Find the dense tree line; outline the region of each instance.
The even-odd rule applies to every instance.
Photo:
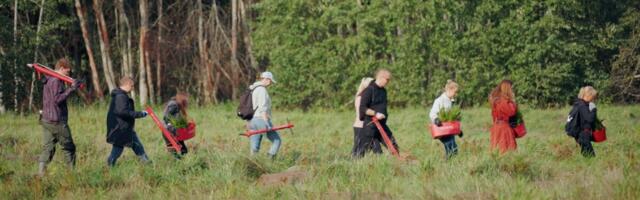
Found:
[[[593,1],[571,0],[485,0],[481,1],[425,0],[390,1],[386,0],[260,0],[145,1],[63,0],[0,0],[0,86],[0,110],[8,109],[20,112],[38,109],[40,86],[36,75],[24,64],[38,62],[51,66],[59,57],[66,57],[74,62],[73,76],[85,79],[89,86],[78,98],[88,103],[104,100],[121,75],[134,76],[138,82],[133,96],[142,103],[160,103],[178,91],[187,91],[200,105],[236,99],[258,72],[267,69],[273,71],[279,84],[274,89],[274,104],[307,108],[316,106],[344,107],[349,105],[356,85],[363,76],[371,76],[375,68],[388,68],[395,74],[389,89],[392,103],[399,106],[430,103],[437,95],[447,79],[454,79],[462,85],[459,101],[465,105],[483,105],[492,86],[504,78],[513,79],[520,103],[542,106],[564,105],[571,100],[580,86],[591,84],[602,91],[602,100],[617,103],[637,103],[640,99],[640,2],[631,0],[597,0]]]

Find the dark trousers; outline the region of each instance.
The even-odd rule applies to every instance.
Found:
[[[356,157],[358,151],[359,143],[360,136],[359,135],[362,130],[362,128],[357,127],[353,127],[354,131],[353,145],[351,153],[353,157]]]
[[[592,139],[592,135],[591,131],[581,131],[576,139],[576,142],[580,145],[581,149],[581,154],[585,157],[594,157],[595,155],[595,153],[593,147],[591,143]]]
[[[131,146],[131,148],[134,152],[141,160],[145,162],[148,161],[144,148],[138,137],[136,133],[134,133],[133,136],[133,140]],[[120,157],[124,150],[124,146],[122,146],[112,145],[112,150],[109,157],[108,158],[108,165],[110,166],[114,166],[118,158]]]
[[[43,128],[43,149],[39,157],[39,162],[47,164],[51,161],[55,153],[56,144],[60,144],[65,157],[65,161],[69,167],[75,167],[76,152],[76,148],[72,138],[70,130],[66,123],[53,124],[55,123],[40,122]]]
[[[457,154],[458,152],[457,143],[456,145],[455,139],[455,135],[450,135],[452,136],[447,136],[439,138],[439,140],[443,143],[445,150],[446,154],[446,158],[449,158]]]
[[[376,154],[382,154],[382,146],[386,146],[380,132],[373,123],[369,123],[365,120],[365,126],[357,133],[356,140],[357,146],[354,151],[352,155],[357,158],[363,157],[367,152],[371,151]],[[399,151],[399,147],[391,131],[385,123],[380,123],[391,141],[393,146]]]

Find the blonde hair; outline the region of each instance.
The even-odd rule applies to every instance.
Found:
[[[119,86],[123,86],[127,84],[133,84],[135,83],[133,79],[131,77],[127,76],[123,76],[119,81]]]
[[[360,95],[366,88],[374,79],[370,77],[366,77],[362,79],[359,86],[358,87],[356,95]]]
[[[585,97],[590,96],[595,98],[596,97],[598,92],[591,86],[585,86],[580,89],[578,96],[579,99],[583,99],[583,101]]]
[[[454,81],[449,79],[446,84],[444,90],[446,91],[455,90],[453,89],[458,89],[459,87],[459,85],[455,82]]]

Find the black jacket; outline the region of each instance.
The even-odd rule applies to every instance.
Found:
[[[589,109],[589,103],[583,100],[579,99],[574,103],[573,107],[578,110],[578,122],[580,127],[580,131],[582,132],[587,131],[592,131],[595,127],[595,122],[597,118],[597,112],[595,108],[592,110]],[[576,137],[578,136],[573,136]]]
[[[371,121],[371,116],[366,116],[366,110],[371,109],[378,113],[382,113],[387,117],[380,122],[384,124],[389,116],[387,110],[387,103],[388,105],[387,97],[387,93],[385,88],[378,86],[373,80],[370,85],[361,93],[361,101],[359,109],[359,116],[360,120],[367,122]]]
[[[134,134],[135,119],[138,118],[144,117],[143,112],[136,112],[134,109],[134,101],[128,96],[126,92],[118,88],[111,91],[111,101],[107,115],[107,142],[117,146],[130,146],[132,142]]]

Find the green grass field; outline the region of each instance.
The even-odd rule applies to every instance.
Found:
[[[274,124],[283,124],[288,117],[296,126],[292,135],[289,131],[280,132],[283,142],[278,158],[272,162],[265,155],[270,143],[264,139],[260,157],[249,158],[248,138],[238,136],[245,126],[234,114],[235,107],[231,105],[193,108],[189,112],[198,124],[198,135],[187,143],[191,151],[185,159],[176,162],[165,150],[161,135],[149,117],[137,121],[137,132],[154,164],[145,166],[139,163],[131,150],[127,149],[114,169],[106,168],[106,160],[111,148],[105,141],[107,105],[89,107],[72,107],[70,125],[77,148],[77,168],[71,172],[64,169],[62,152],[58,151],[45,178],[37,178],[37,157],[41,150],[41,130],[36,115],[24,116],[0,115],[0,199],[40,199],[44,198],[67,199],[323,199],[584,199],[640,199],[640,106],[599,106],[599,115],[608,127],[608,141],[594,144],[597,157],[590,159],[583,158],[575,141],[564,134],[564,124],[569,108],[539,110],[523,109],[529,133],[525,138],[518,140],[518,151],[501,156],[491,153],[488,149],[489,143],[490,111],[486,108],[463,109],[463,129],[466,137],[457,140],[461,152],[453,159],[445,162],[443,145],[438,141],[431,139],[426,129],[427,108],[391,109],[389,124],[400,146],[401,152],[408,152],[418,159],[413,162],[401,162],[385,152],[382,156],[368,156],[360,160],[352,160],[349,155],[353,140],[352,124],[354,116],[353,112],[324,110],[310,112],[274,110]],[[256,183],[261,174],[282,172],[294,166],[309,174],[305,181],[281,186],[262,186]]]

